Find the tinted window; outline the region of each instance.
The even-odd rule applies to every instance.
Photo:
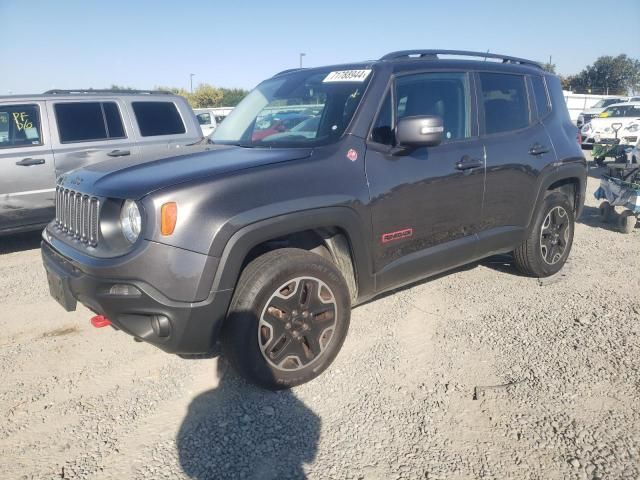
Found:
[[[103,106],[108,132],[108,138],[125,138],[126,136],[120,113],[117,104],[114,102],[106,102],[102,104]]]
[[[444,127],[444,141],[470,137],[470,100],[468,76],[464,73],[429,73],[400,77],[396,83],[396,118],[400,119],[404,117],[426,115],[437,115],[443,119]]]
[[[391,96],[389,92],[386,96],[380,111],[372,129],[372,140],[378,143],[390,145],[394,143],[394,136],[392,122],[392,113]]]
[[[186,130],[178,111],[175,105],[170,102],[133,102],[132,105],[140,130],[142,137],[179,134],[183,134]]]
[[[105,122],[100,102],[89,102],[87,103],[60,103],[55,105],[55,111],[61,143],[79,142],[93,140],[100,140],[108,138],[107,135]]]
[[[537,107],[538,117],[541,118],[545,116],[550,111],[550,107],[547,94],[546,86],[543,77],[539,76],[532,76],[531,78],[532,82],[536,105]]]
[[[479,73],[485,118],[485,129],[487,134],[503,132],[524,128],[529,125],[529,110],[524,77],[519,75],[492,73]]]
[[[36,105],[0,105],[0,148],[22,147],[40,145],[42,144],[40,119],[39,110]]]

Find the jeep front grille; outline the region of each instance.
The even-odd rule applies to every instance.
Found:
[[[68,235],[88,245],[95,247],[98,243],[98,230],[99,210],[100,204],[99,199],[82,193],[60,187],[56,188],[56,216],[55,220],[58,227]]]

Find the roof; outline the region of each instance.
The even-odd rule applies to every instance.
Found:
[[[395,72],[417,70],[425,68],[444,69],[467,69],[472,70],[487,69],[501,71],[553,75],[543,70],[538,62],[521,58],[485,52],[462,51],[456,50],[404,50],[389,53],[377,60],[373,60],[309,68],[297,68],[285,70],[278,73],[273,77],[307,71],[305,72],[340,70],[379,68],[390,68]]]
[[[89,90],[76,89],[72,90],[50,90],[42,94],[24,94],[0,96],[0,101],[34,101],[38,100],[42,101],[53,100],[84,100],[90,98],[115,98],[124,97],[131,98],[131,97],[148,99],[152,97],[172,98],[178,96],[170,92],[159,91],[131,90]]]

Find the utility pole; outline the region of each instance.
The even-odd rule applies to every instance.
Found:
[[[192,73],[190,75],[190,93],[193,93],[193,77],[196,75]]]
[[[303,57],[306,56],[306,53],[300,53],[299,56],[299,67],[302,68],[303,66]]]

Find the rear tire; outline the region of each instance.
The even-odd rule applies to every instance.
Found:
[[[328,367],[336,357],[346,337],[349,325],[351,307],[349,289],[343,276],[332,262],[316,254],[300,249],[286,248],[265,253],[248,264],[241,275],[232,300],[228,317],[223,328],[223,351],[233,367],[247,380],[270,390],[289,388],[312,380]]]
[[[625,210],[618,218],[618,224],[621,232],[627,234],[632,233],[637,223],[637,218],[633,212],[629,210]]]
[[[600,204],[599,209],[599,214],[602,221],[607,222],[611,221],[614,211],[614,209],[608,201],[604,201]]]
[[[537,277],[546,277],[554,274],[561,270],[567,259],[572,245],[575,225],[574,218],[574,212],[568,197],[564,194],[557,191],[553,191],[548,193],[536,215],[529,236],[514,252],[515,265],[524,274]]]

